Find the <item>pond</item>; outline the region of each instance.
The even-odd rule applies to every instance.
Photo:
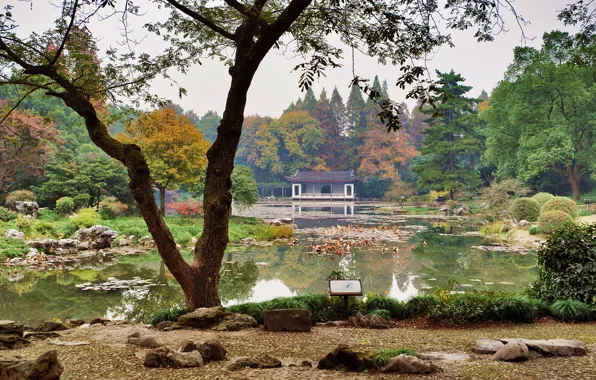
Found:
[[[417,232],[400,242],[388,242],[386,251],[382,253],[379,245],[357,248],[342,256],[322,256],[308,253],[307,241],[322,242],[327,239],[311,230],[318,224],[332,225],[349,222],[349,220],[328,222],[320,220],[302,225],[311,232],[298,234],[299,246],[277,243],[269,245],[231,245],[224,259],[220,284],[220,297],[225,305],[250,301],[265,301],[276,297],[327,291],[326,277],[334,270],[343,270],[349,278],[361,279],[364,292],[384,293],[401,301],[431,290],[436,286],[443,287],[451,280],[457,281],[454,290],[489,289],[512,292],[521,291],[536,278],[536,256],[509,252],[483,251],[472,247],[491,244],[472,232],[474,228],[460,221],[451,222],[417,219],[397,219],[391,224],[386,218],[382,224],[389,225],[394,224]],[[133,256],[120,256],[116,261],[91,268],[49,272],[26,272],[19,281],[7,281],[5,274],[0,281],[0,319],[9,319],[31,324],[50,319],[87,319],[99,316],[147,322],[154,311],[183,304],[182,294],[176,282],[161,262],[156,252]]]

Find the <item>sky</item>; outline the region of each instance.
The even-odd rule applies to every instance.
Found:
[[[466,79],[466,84],[472,86],[470,96],[478,96],[483,89],[490,93],[500,80],[513,58],[513,49],[522,43],[522,34],[512,14],[507,13],[504,17],[508,31],[497,35],[494,41],[479,43],[473,37],[474,30],[452,33],[455,48],[443,47],[426,62],[430,72],[454,70]],[[200,115],[212,110],[222,115],[230,79],[227,67],[218,61],[205,60],[202,64],[191,68],[186,74],[172,73],[172,77],[189,92],[180,100],[177,88],[168,81],[156,79],[152,84],[152,92]],[[294,101],[304,95],[298,87],[299,73],[291,71],[302,60],[282,55],[276,51],[271,51],[261,64],[250,89],[245,114],[278,117]],[[557,11],[565,7],[571,0],[510,0],[517,12],[530,22],[524,28],[526,46],[541,46],[543,33],[556,29],[567,30],[557,18]],[[57,14],[57,8],[44,0],[10,0],[6,2],[15,6],[13,13],[22,34],[35,30],[40,33],[51,25],[49,14]],[[356,53],[354,66],[356,74],[364,78],[372,78],[377,74],[381,81],[388,80],[391,98],[398,102],[406,101],[410,109],[414,106],[415,100],[406,100],[404,92],[394,86],[399,74],[399,67],[379,64],[375,59]],[[330,95],[335,85],[345,101],[348,95],[352,72],[351,57],[349,53],[340,68],[327,70],[326,76],[313,85],[316,96],[325,88]],[[114,20],[93,24],[92,31],[99,40],[100,47],[118,46],[118,42],[122,40],[119,24]],[[132,20],[135,39],[143,41],[134,49],[138,51],[158,52],[164,46],[164,42],[144,30],[140,21]],[[167,16],[162,9],[150,8],[143,17],[154,20]]]

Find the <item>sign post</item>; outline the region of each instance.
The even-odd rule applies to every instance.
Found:
[[[363,296],[362,289],[360,280],[330,280],[329,283],[330,296],[343,296],[344,300],[344,306],[347,311],[348,308],[348,296]]]

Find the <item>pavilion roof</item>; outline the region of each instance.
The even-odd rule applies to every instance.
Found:
[[[290,182],[297,183],[337,183],[354,182],[360,180],[360,177],[356,176],[353,171],[328,171],[324,172],[306,171],[297,171],[294,176],[285,176],[286,180]]]

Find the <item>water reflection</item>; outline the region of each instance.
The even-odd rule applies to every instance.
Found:
[[[365,293],[370,292],[385,294],[403,301],[429,288],[446,285],[449,280],[458,282],[457,290],[490,289],[505,291],[518,291],[524,289],[536,277],[536,260],[534,256],[503,252],[486,252],[473,249],[469,246],[487,244],[481,237],[452,235],[444,235],[451,229],[447,226],[432,226],[429,222],[427,231],[418,233],[407,243],[399,243],[399,252],[380,254],[378,249],[353,250],[352,254],[340,258],[309,256],[305,245],[294,247],[283,245],[243,247],[232,247],[225,259],[221,271],[220,296],[225,305],[249,301],[259,302],[277,297],[326,291],[328,286],[326,279],[331,271],[341,269],[349,278],[360,279]],[[147,322],[154,311],[184,304],[179,286],[155,253],[138,256],[124,256],[115,264],[102,269],[86,268],[66,272],[26,273],[21,281],[9,282],[4,275],[0,281],[0,319],[11,319],[33,324],[46,319],[91,318],[99,315]],[[111,276],[123,281],[137,277],[150,280],[156,285],[146,288],[141,287],[123,291],[83,291],[74,285],[88,282],[97,283],[105,282]],[[453,231],[463,231],[466,227],[454,226]]]

